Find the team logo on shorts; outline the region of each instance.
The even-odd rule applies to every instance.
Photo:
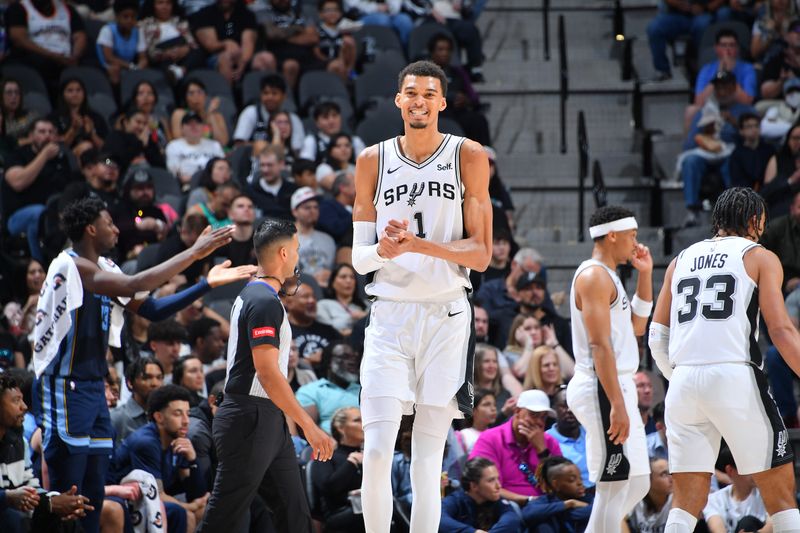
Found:
[[[415,206],[416,198],[420,196],[424,192],[425,186],[425,182],[415,183],[414,184],[408,200],[408,206]]]
[[[616,472],[622,461],[623,455],[622,453],[615,453],[610,456],[606,468],[606,472],[608,476],[614,476]]]
[[[788,430],[785,429],[780,432],[779,431],[776,449],[776,455],[781,458],[785,456],[787,452],[786,448],[788,441]]]

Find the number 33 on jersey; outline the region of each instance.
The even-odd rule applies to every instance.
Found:
[[[751,346],[756,346],[758,335],[758,293],[756,284],[749,276],[744,268],[743,258],[747,251],[758,245],[747,239],[732,236],[705,240],[688,247],[678,257],[673,275],[671,291],[674,304],[670,321],[672,325],[669,346],[670,363],[690,365],[732,362],[751,362],[761,366],[761,356],[752,357]]]
[[[462,206],[464,188],[461,181],[460,152],[465,138],[445,134],[437,150],[425,160],[418,163],[404,156],[397,137],[379,144],[379,164],[374,203],[376,210],[376,227],[379,235],[391,220],[409,220],[409,230],[418,237],[439,243],[447,243],[465,238]],[[468,269],[447,261],[415,253],[406,253],[397,257],[376,272],[374,281],[367,286],[367,294],[391,299],[428,300],[461,287],[470,288]]]

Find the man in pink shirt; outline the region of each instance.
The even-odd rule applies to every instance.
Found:
[[[545,422],[548,415],[555,417],[555,412],[551,409],[548,397],[542,390],[528,390],[520,393],[513,417],[503,424],[485,431],[479,437],[470,454],[469,459],[480,456],[490,460],[497,465],[501,486],[501,497],[516,502],[522,506],[531,498],[543,494],[535,475],[536,469],[540,461],[551,455],[558,456],[562,455],[558,442],[551,436],[545,433]]]

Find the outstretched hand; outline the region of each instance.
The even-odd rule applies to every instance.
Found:
[[[207,226],[195,242],[191,248],[192,256],[195,261],[205,258],[218,248],[231,242],[233,233],[235,228],[232,224],[212,231],[211,226]]]
[[[231,267],[231,261],[227,260],[211,268],[207,276],[207,281],[212,288],[241,280],[246,280],[256,273],[258,267],[254,265],[246,265],[235,267]]]

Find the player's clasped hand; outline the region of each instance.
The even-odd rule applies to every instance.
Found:
[[[59,495],[55,495],[50,498],[50,507],[52,512],[62,518],[62,520],[74,520],[84,518],[86,513],[94,510],[93,506],[89,504],[90,501],[88,497],[81,495],[77,493],[77,487],[73,485],[70,490]]]
[[[9,506],[19,511],[26,512],[33,510],[34,508],[38,506],[40,498],[35,488],[28,486],[6,491],[6,499]]]
[[[319,461],[328,461],[332,456],[336,444],[333,438],[326,433],[320,428],[315,425],[309,428],[304,428],[303,427],[306,439],[313,450],[313,459]]]
[[[399,221],[392,219],[384,229],[379,240],[379,256],[390,259],[411,251],[415,238],[414,234],[408,231],[408,220]]]
[[[619,407],[611,406],[610,417],[610,425],[607,433],[611,442],[618,445],[623,444],[629,436],[630,422],[624,404]]]

